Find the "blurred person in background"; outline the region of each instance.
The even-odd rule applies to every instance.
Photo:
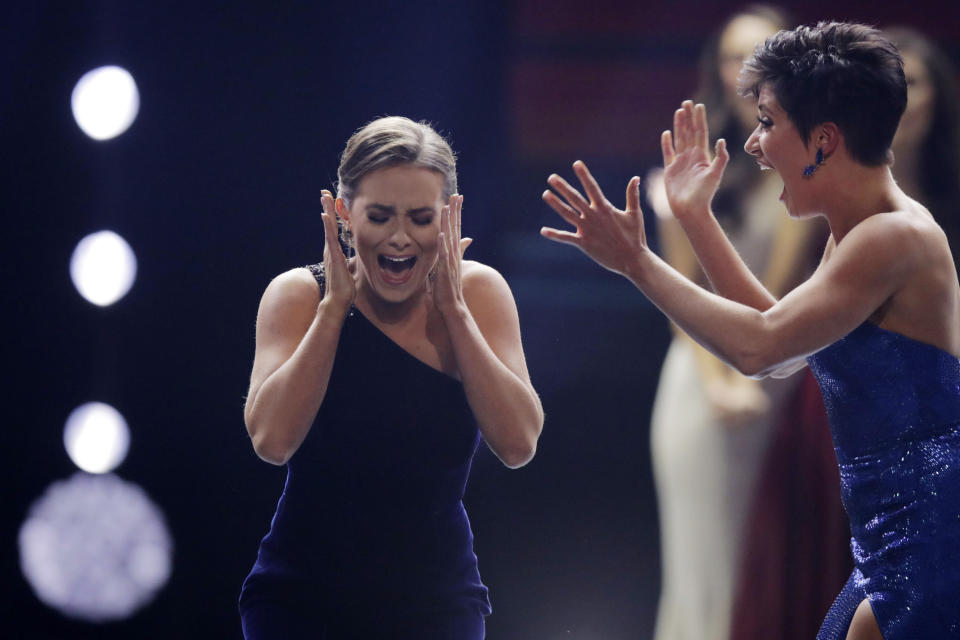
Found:
[[[758,640],[772,636],[785,640],[800,640],[812,637],[854,563],[849,550],[849,526],[839,499],[840,482],[820,390],[807,369],[800,391],[787,403],[778,423],[757,487],[745,534],[740,577],[735,601],[732,636],[740,640]],[[907,104],[891,146],[894,155],[893,176],[903,191],[927,205],[945,231],[954,250],[960,240],[960,217],[954,213],[960,200],[960,111],[954,70],[936,45],[917,31],[904,27],[886,29],[887,36],[900,48],[907,85]]]
[[[659,510],[662,574],[655,640],[724,640],[728,638],[744,523],[758,471],[766,451],[774,421],[795,384],[793,379],[760,381],[745,377],[706,351],[677,327],[662,367],[651,419],[651,447]],[[763,275],[764,284],[779,297],[802,280],[812,267],[812,240],[823,227],[812,222],[794,220],[775,212],[782,183],[772,172],[757,172],[754,158],[742,151],[732,155],[724,181],[713,203],[717,218],[746,262]],[[756,99],[737,94],[737,77],[743,62],[758,43],[790,24],[784,12],[772,6],[752,5],[731,16],[710,39],[701,57],[698,99],[707,105],[712,127],[737,150],[756,126]],[[647,199],[655,211],[664,258],[687,277],[707,284],[693,251],[666,201],[661,168],[648,174]]]

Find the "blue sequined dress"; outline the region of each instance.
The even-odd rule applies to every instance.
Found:
[[[842,498],[850,520],[855,569],[827,615],[817,640],[845,639],[855,608],[867,597],[885,640],[960,638],[960,360],[945,351],[866,322],[838,342],[807,358],[823,392],[840,470]]]
[[[386,336],[356,309],[344,320],[326,395],[308,435],[287,464],[287,480],[268,534],[262,540],[255,565],[244,583],[239,603],[246,638],[469,638],[482,637],[483,616],[491,613],[487,592],[479,577],[470,524],[461,501],[480,435],[461,383],[417,359]],[[310,267],[323,290],[323,274],[318,265]]]

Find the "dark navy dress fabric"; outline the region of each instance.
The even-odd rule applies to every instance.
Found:
[[[855,569],[825,619],[817,638],[821,640],[845,639],[854,610],[867,597],[886,640],[960,638],[960,360],[938,348],[866,322],[843,339],[807,359],[823,392],[840,470],[842,498],[850,520]]]
[[[385,335],[356,309],[344,321],[327,393],[310,432],[287,465],[287,480],[268,534],[262,540],[255,565],[243,585],[239,604],[246,638],[449,637],[482,638],[483,616],[491,613],[487,592],[479,576],[470,525],[461,500],[480,436],[461,383],[413,357]]]

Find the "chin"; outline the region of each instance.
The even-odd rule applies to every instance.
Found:
[[[375,288],[376,292],[384,301],[392,303],[403,303],[426,292],[428,288],[427,278],[428,274],[426,270],[417,268],[411,275],[409,279],[402,284],[395,284],[379,280],[376,284]]]
[[[802,219],[812,215],[796,205],[792,198],[789,197],[784,190],[784,195],[781,197],[780,202],[784,207],[788,216],[794,219]]]
[[[425,278],[419,278],[415,280],[411,278],[412,279],[403,285],[392,285],[379,282],[374,284],[372,288],[374,292],[382,301],[393,304],[400,304],[409,300],[419,292],[425,289]]]
[[[789,217],[800,220],[810,219],[815,217],[819,215],[819,213],[815,211],[809,210],[798,210],[792,207],[788,207],[787,210]]]

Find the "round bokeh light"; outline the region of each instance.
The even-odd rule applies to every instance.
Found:
[[[172,541],[160,510],[139,486],[122,480],[114,475],[91,475],[79,472],[68,480],[54,483],[30,508],[29,516],[19,531],[20,564],[24,575],[39,599],[65,615],[90,622],[108,622],[126,618],[151,601],[168,580],[172,569]]]
[[[125,459],[129,445],[129,432],[127,424],[122,415],[110,405],[99,402],[91,402],[76,408],[67,419],[63,435],[64,445],[72,461],[81,469],[90,473],[102,474],[112,471]]]
[[[82,76],[75,86],[71,96],[71,104],[73,115],[79,127],[90,137],[96,140],[105,140],[118,136],[127,130],[134,121],[138,113],[140,101],[136,83],[129,72],[119,66],[103,66],[90,71]]]
[[[137,264],[135,255],[129,244],[120,236],[113,231],[103,230],[84,237],[75,248],[70,263],[70,272],[72,280],[79,293],[88,301],[99,306],[108,306],[123,297],[131,288],[136,278]]]

